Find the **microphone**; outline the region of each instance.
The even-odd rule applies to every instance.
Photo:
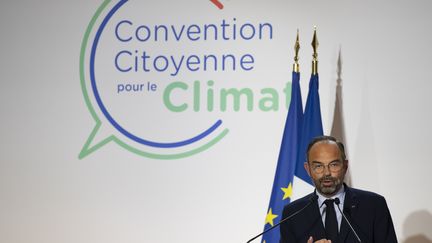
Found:
[[[293,213],[287,217],[283,219],[278,223],[271,227],[259,234],[247,241],[247,243],[249,243],[251,242],[260,236],[275,228],[283,223],[288,220],[292,218],[301,212],[308,207],[319,198],[318,197],[315,193],[309,200],[309,202],[302,208]]]
[[[358,241],[359,242],[361,243],[362,242],[358,235],[347,218],[343,212],[343,210],[342,212],[339,206],[340,202],[339,198],[335,198],[334,201],[339,211],[342,215],[348,224],[351,230],[354,234]]]

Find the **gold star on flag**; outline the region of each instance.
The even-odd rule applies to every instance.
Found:
[[[284,188],[283,186],[281,189],[284,193],[283,199],[281,200],[284,200],[291,197],[292,195],[292,185],[293,184],[289,183],[288,187]]]
[[[272,209],[270,207],[268,214],[267,213],[265,222],[266,224],[268,223],[272,226],[274,225],[273,220],[274,219],[277,217],[278,217],[278,216],[272,213]]]

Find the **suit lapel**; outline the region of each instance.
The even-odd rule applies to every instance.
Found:
[[[354,194],[346,184],[345,187],[345,192],[344,206],[343,211],[349,220],[354,217],[357,212],[358,204],[355,193]],[[351,231],[351,230],[348,224],[342,216],[342,220],[340,230],[339,237],[339,242],[345,242],[348,235]]]

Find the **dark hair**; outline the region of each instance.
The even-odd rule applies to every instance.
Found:
[[[306,154],[306,158],[309,163],[309,152],[313,145],[319,142],[325,141],[326,142],[335,142],[338,147],[340,151],[341,157],[341,158],[344,162],[346,160],[346,156],[345,151],[344,144],[336,139],[336,137],[323,135],[324,136],[319,136],[312,139],[307,148]]]

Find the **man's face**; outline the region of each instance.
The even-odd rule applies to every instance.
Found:
[[[347,169],[348,161],[342,161],[339,148],[338,148],[337,144],[331,141],[324,141],[316,143],[312,146],[309,152],[309,162],[305,162],[304,166],[309,175],[312,179],[317,190],[322,194],[330,197],[336,194],[341,187],[343,183],[344,177]]]

